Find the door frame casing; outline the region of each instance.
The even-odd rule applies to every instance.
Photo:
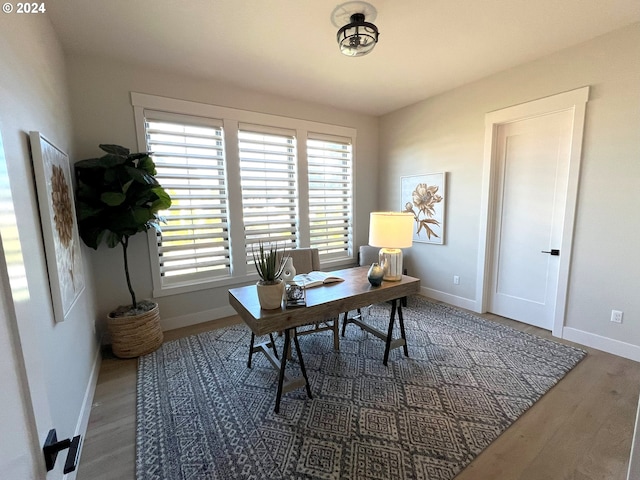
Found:
[[[573,112],[573,120],[569,163],[569,173],[563,225],[559,271],[552,334],[562,338],[566,305],[577,200],[586,104],[589,96],[589,85],[577,89],[490,112],[485,115],[485,134],[479,241],[476,286],[476,303],[478,312],[483,313],[487,311],[495,239],[495,228],[497,217],[495,210],[498,192],[498,181],[496,173],[497,151],[497,132],[500,125],[528,119],[557,112],[569,110]]]

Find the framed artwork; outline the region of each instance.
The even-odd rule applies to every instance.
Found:
[[[84,276],[73,195],[69,161],[68,156],[45,138],[38,132],[30,132],[31,147],[39,208],[54,315],[57,322],[64,321],[85,287]]]
[[[446,172],[401,177],[401,189],[402,211],[414,214],[415,224],[413,235],[413,241],[418,242],[436,244],[444,244],[445,203],[446,197],[445,189],[446,185]]]

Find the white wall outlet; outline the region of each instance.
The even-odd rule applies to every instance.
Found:
[[[611,314],[611,318],[610,321],[616,323],[622,323],[623,317],[623,312],[621,311],[616,310],[612,310]]]
[[[454,275],[453,277],[453,281],[454,285],[459,285],[460,283],[460,279],[458,275]]]

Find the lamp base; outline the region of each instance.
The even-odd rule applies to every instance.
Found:
[[[403,265],[403,254],[401,249],[381,248],[379,252],[379,263],[384,268],[384,272],[383,280],[388,281],[399,281],[402,279]]]

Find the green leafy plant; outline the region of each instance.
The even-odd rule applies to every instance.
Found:
[[[74,165],[77,183],[76,190],[77,212],[79,233],[85,244],[96,250],[103,240],[110,249],[119,245],[123,247],[124,266],[127,285],[130,293],[133,309],[137,308],[136,296],[132,287],[129,273],[127,249],[130,237],[151,228],[160,230],[159,223],[165,220],[157,213],[170,207],[171,198],[154,177],[157,172],[149,153],[130,153],[129,149],[116,145],[101,144],[99,146],[106,154],[99,158],[86,159],[78,162]]]
[[[278,250],[277,245],[266,247],[263,242],[259,242],[257,251],[252,247],[252,253],[256,269],[261,279],[263,284],[275,284],[281,275],[286,265],[287,256],[283,254],[279,262],[278,263],[277,256]]]

